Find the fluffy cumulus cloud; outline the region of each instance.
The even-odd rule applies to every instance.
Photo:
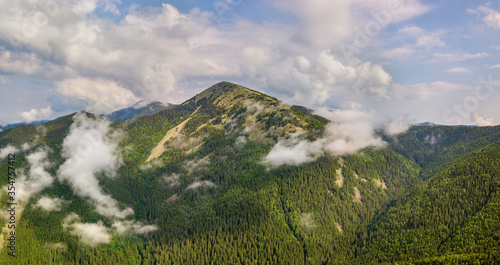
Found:
[[[384,147],[386,144],[376,132],[381,131],[390,136],[399,134],[404,132],[409,128],[408,123],[401,119],[391,120],[373,112],[366,112],[359,109],[351,109],[343,110],[339,109],[333,110],[323,108],[315,111],[316,114],[327,118],[330,122],[326,125],[324,135],[322,138],[312,142],[308,140],[299,132],[294,133],[287,139],[280,140],[263,159],[263,163],[273,167],[284,165],[299,165],[303,163],[312,161],[322,154],[341,155],[351,154],[367,147]]]
[[[361,94],[385,98],[390,95],[389,86],[393,79],[378,64],[356,60],[355,66],[345,62],[339,44],[343,42],[350,43],[356,37],[356,28],[363,28],[374,19],[370,13],[383,11],[390,12],[387,22],[379,25],[382,30],[390,23],[403,21],[425,13],[430,8],[416,0],[400,0],[395,7],[387,0],[368,1],[354,0],[329,1],[323,0],[307,1],[303,0],[275,1],[274,7],[295,17],[297,23],[287,24],[278,21],[258,23],[237,17],[228,23],[216,25],[217,14],[196,9],[184,13],[168,3],[158,7],[146,7],[132,6],[122,14],[118,22],[102,18],[98,15],[107,12],[119,14],[116,5],[119,1],[90,0],[84,3],[68,1],[55,1],[52,5],[25,0],[15,2],[0,0],[0,41],[7,50],[0,54],[0,69],[6,72],[23,76],[37,76],[54,81],[54,90],[62,97],[70,97],[84,102],[87,110],[98,113],[111,111],[121,106],[130,104],[142,98],[157,99],[161,98],[177,102],[191,96],[194,91],[183,92],[188,89],[207,87],[216,80],[228,79],[261,88],[275,95],[301,104],[321,104],[328,100],[341,102],[344,98]],[[353,12],[362,14],[354,19]]]
[[[416,0],[402,0],[398,1],[384,0],[365,1],[361,0],[342,0],[338,1],[318,0],[307,1],[303,0],[279,0],[274,2],[277,7],[296,16],[299,22],[295,32],[294,38],[310,46],[329,47],[340,44],[343,41],[354,38],[358,29],[365,30],[366,27],[372,27],[377,30],[381,30],[386,27],[390,23],[407,20],[424,13],[430,10],[430,6],[425,5]],[[372,16],[377,11],[378,18],[384,21],[380,22]],[[359,14],[356,17],[352,16],[353,13]],[[377,22],[377,25],[370,22]]]
[[[134,5],[118,10],[116,1],[94,0],[83,3],[71,1],[36,1],[26,0],[14,1],[0,0],[0,74],[8,76],[11,83],[21,79],[42,80],[51,88],[53,95],[50,100],[53,111],[60,112],[84,108],[95,113],[108,112],[142,99],[179,103],[219,80],[228,80],[255,88],[291,103],[311,106],[341,106],[344,102],[356,101],[375,108],[386,103],[398,106],[394,89],[398,85],[387,71],[386,61],[411,57],[427,63],[453,62],[484,59],[490,55],[486,51],[469,51],[449,46],[446,30],[431,31],[421,25],[403,23],[431,10],[432,6],[420,0],[337,0],[289,0],[263,1],[282,16],[272,20],[254,21],[236,15],[227,20],[220,21],[217,8],[206,11],[196,8],[189,11],[181,11],[169,4],[153,7]],[[498,12],[488,4],[473,10],[488,26],[496,27]],[[43,118],[39,110],[20,110],[26,120]],[[236,1],[219,1],[217,5],[234,6]],[[410,92],[418,81],[405,85]],[[461,73],[464,69],[452,69],[448,72]],[[350,47],[350,54],[346,57],[346,47]],[[391,30],[391,24],[400,28]]]
[[[36,110],[38,109],[31,109],[30,111],[22,112],[19,113],[24,122],[29,123],[41,119],[48,118],[52,115],[53,111],[52,111],[50,106],[47,107],[47,108]]]
[[[117,134],[109,134],[109,122],[104,120],[96,120],[87,117],[86,113],[79,113],[74,116],[74,122],[71,126],[68,134],[64,140],[62,146],[62,155],[66,160],[60,167],[57,172],[59,180],[66,182],[72,187],[75,194],[89,199],[95,206],[97,212],[104,216],[118,218],[124,218],[134,213],[131,208],[120,209],[117,201],[102,191],[97,178],[97,174],[104,174],[110,177],[115,176],[117,170],[122,163],[117,148]]]
[[[495,125],[493,123],[494,119],[492,118],[485,118],[477,113],[474,113],[473,116],[473,120],[476,125],[479,126],[483,127],[484,126],[491,126]]]
[[[480,13],[484,15],[483,20],[485,24],[491,27],[498,29],[500,29],[500,12],[487,6],[479,6],[477,10],[469,10],[469,12],[474,13]]]
[[[136,96],[129,90],[120,86],[114,81],[99,78],[95,79],[91,79],[82,77],[77,78],[66,79],[57,83],[57,89],[62,95],[75,97],[86,102],[87,102],[87,109],[92,112],[97,114],[108,113],[115,110],[120,107],[132,104],[138,100]]]

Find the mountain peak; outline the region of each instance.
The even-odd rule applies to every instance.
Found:
[[[275,105],[279,103],[278,99],[272,97],[254,90],[226,81],[222,81],[208,88],[194,97],[190,101],[195,100],[193,101],[197,102],[201,100],[206,100],[220,107],[226,108],[231,107],[246,100],[250,100],[263,103]]]

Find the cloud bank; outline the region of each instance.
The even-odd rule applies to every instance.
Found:
[[[88,199],[94,205],[96,212],[113,220],[113,226],[119,234],[131,233],[136,234],[142,234],[158,230],[155,225],[146,225],[141,222],[133,220],[124,220],[133,216],[134,210],[129,207],[120,207],[118,201],[102,191],[97,178],[100,174],[110,177],[114,177],[122,163],[118,147],[121,133],[116,131],[112,132],[109,121],[89,118],[85,113],[77,113],[73,118],[74,122],[71,126],[68,134],[62,143],[62,157],[66,159],[57,172],[58,180],[67,182],[72,188],[75,194]],[[109,243],[112,237],[110,228],[106,227],[101,221],[97,223],[81,223],[78,214],[73,213],[68,215],[63,223],[63,228],[79,238],[85,244],[93,246],[103,243]],[[58,202],[45,200],[38,203],[43,207],[58,207],[50,205]]]
[[[389,96],[392,78],[380,65],[367,61],[358,61],[355,66],[344,62],[339,43],[352,41],[358,28],[363,28],[372,18],[371,12],[377,12],[391,4],[390,0],[363,1],[359,0],[326,1],[322,0],[307,1],[303,0],[285,1],[281,0],[266,4],[280,13],[291,15],[296,22],[288,23],[276,21],[256,22],[236,16],[228,23],[217,24],[217,14],[195,8],[187,12],[182,12],[172,5],[165,3],[157,7],[142,7],[134,4],[120,14],[114,1],[92,1],[87,4],[69,1],[57,1],[52,9],[46,9],[42,3],[38,5],[28,0],[12,1],[0,0],[0,11],[0,40],[8,50],[12,46],[20,50],[11,49],[2,54],[0,60],[0,71],[15,75],[26,75],[51,80],[57,98],[71,97],[85,103],[86,110],[96,112],[109,112],[119,107],[131,104],[140,99],[156,100],[169,98],[173,103],[183,100],[193,93],[184,94],[184,89],[207,87],[215,80],[234,80],[265,89],[277,96],[305,104],[321,104],[327,101],[358,93],[365,95],[385,98]],[[381,30],[392,23],[404,21],[427,12],[431,8],[417,0],[400,0],[391,20],[383,24]],[[32,110],[23,114],[27,120],[32,120],[40,111]],[[43,23],[31,20],[37,14],[43,16]],[[108,17],[118,15],[116,22]],[[353,17],[353,10],[360,16]]]
[[[330,110],[322,108],[315,111],[314,114],[322,116],[326,118],[330,121],[325,127],[324,135],[322,138],[312,142],[308,140],[299,132],[290,135],[289,139],[281,139],[263,159],[263,163],[273,167],[284,165],[298,165],[315,160],[319,156],[325,153],[336,156],[351,154],[368,147],[384,147],[386,144],[376,132],[381,130],[388,135],[396,135],[405,131],[408,129],[408,124],[401,120],[391,121],[380,116],[373,112],[365,112],[358,109],[340,110],[342,109]]]

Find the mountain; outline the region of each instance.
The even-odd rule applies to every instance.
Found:
[[[106,115],[103,115],[103,118],[113,121],[121,122],[130,120],[146,115],[151,115],[163,110],[172,108],[177,106],[172,104],[156,101],[146,104],[141,100],[130,107],[118,110]]]
[[[355,132],[342,137],[341,131],[349,124],[336,125],[300,106],[289,106],[272,97],[229,82],[220,82],[177,106],[123,122],[106,121],[89,113],[72,114],[40,125],[23,125],[0,132],[0,172],[9,172],[9,166],[17,168],[15,181],[2,174],[3,183],[11,182],[16,189],[15,242],[16,258],[9,256],[10,235],[4,232],[0,263],[37,264],[300,264],[436,264],[479,263],[494,264],[500,261],[499,175],[500,127],[430,126],[413,126],[397,136],[374,132],[365,142],[374,143],[340,155],[325,153],[336,136],[348,141],[361,136]],[[2,198],[4,210],[11,199],[5,192]],[[7,153],[16,153],[15,163],[8,163]]]
[[[0,130],[5,130],[13,128],[20,125],[33,125],[42,124],[47,122],[50,120],[39,120],[41,121],[36,121],[29,123],[22,122],[20,123],[14,123],[4,124],[0,124]]]

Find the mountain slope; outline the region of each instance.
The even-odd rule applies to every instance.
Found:
[[[360,255],[368,264],[374,261],[381,262],[410,261],[427,260],[427,262],[441,260],[450,262],[458,257],[453,254],[462,254],[462,261],[468,260],[473,261],[477,256],[488,257],[492,261],[500,257],[500,228],[498,220],[498,209],[500,190],[500,143],[495,147],[454,164],[430,179],[404,198],[382,215],[378,221],[374,223],[368,236],[365,251],[368,253]]]

